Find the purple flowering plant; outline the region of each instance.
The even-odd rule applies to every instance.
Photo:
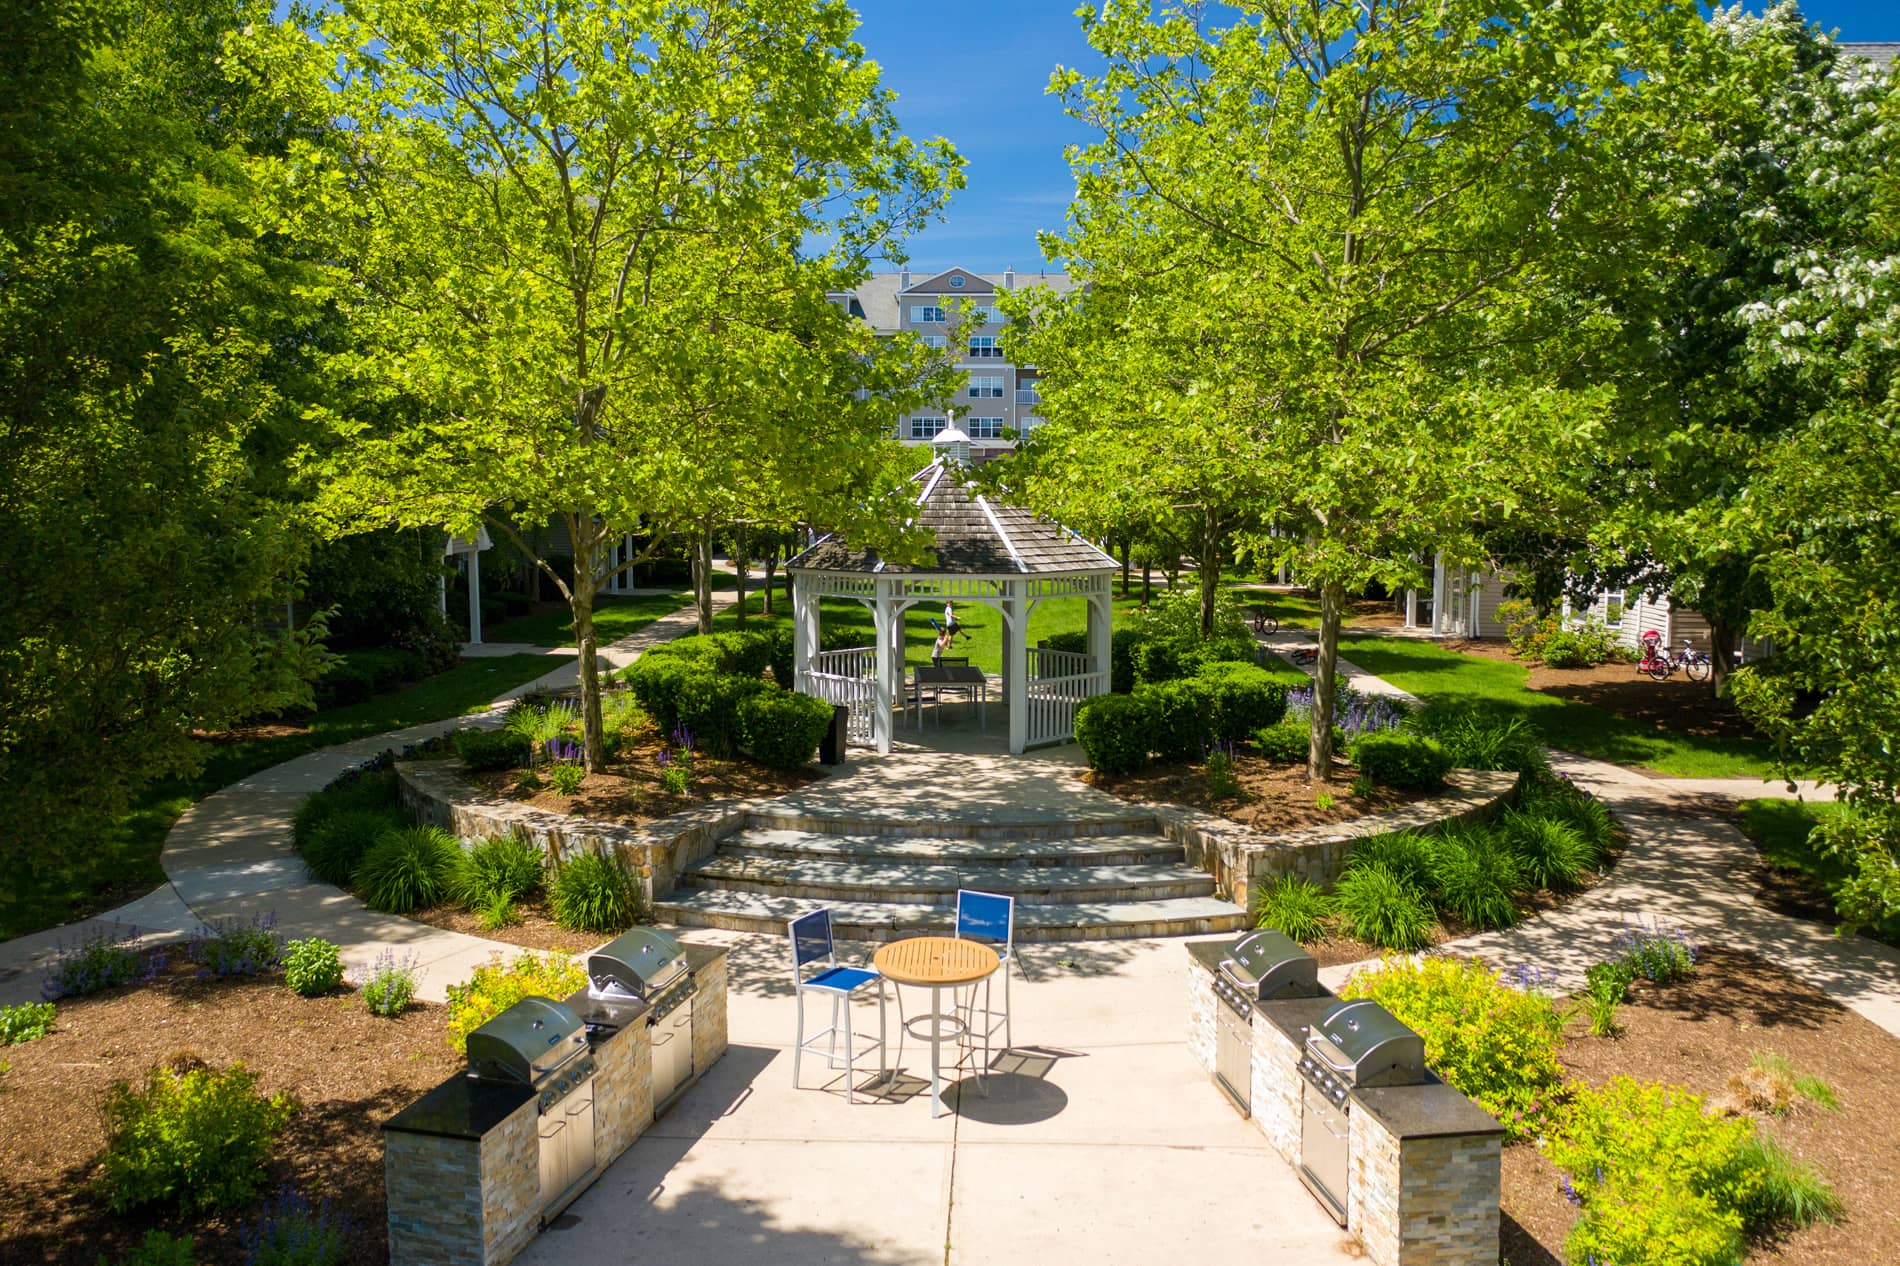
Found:
[[[279,965],[284,951],[284,939],[277,927],[273,912],[248,919],[220,919],[203,926],[191,938],[187,949],[191,960],[197,964],[199,977],[249,975],[267,971]]]
[[[69,948],[62,944],[49,967],[40,992],[46,1001],[88,995],[121,985],[153,980],[169,961],[165,947],[139,947],[140,931],[135,925],[115,923],[94,928]]]

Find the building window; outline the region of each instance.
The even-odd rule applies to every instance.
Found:
[[[1035,385],[1024,386],[1019,385],[1015,392],[1015,402],[1020,406],[1033,406],[1040,403],[1041,398]]]
[[[933,349],[941,350],[947,348],[947,339],[946,335],[926,334],[921,337],[925,345]]]
[[[997,339],[992,336],[974,336],[969,339],[968,350],[970,358],[983,359],[1000,359],[1003,355],[1002,349],[996,345]]]
[[[970,376],[968,394],[971,399],[1004,399],[1004,379],[999,376]]]
[[[919,416],[910,418],[910,439],[932,439],[945,429],[945,419],[941,417],[923,417]]]
[[[954,288],[962,288],[965,281],[964,277],[960,275],[953,275],[949,280],[949,284]]]
[[[975,306],[970,309],[971,318],[979,323],[986,324],[1000,324],[1006,321],[1006,317],[999,307],[993,304]]]
[[[973,439],[999,439],[1003,437],[1004,417],[978,417],[972,416],[963,420],[964,430]]]
[[[910,309],[910,316],[913,324],[943,324],[946,320],[945,311],[941,306],[925,305],[913,305]]]

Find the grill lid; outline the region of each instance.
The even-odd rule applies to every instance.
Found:
[[[1307,1036],[1308,1051],[1337,1076],[1352,1085],[1364,1087],[1419,1084],[1425,1080],[1423,1039],[1379,1004],[1368,999],[1343,1002],[1329,1011]]]
[[[1318,962],[1285,933],[1266,928],[1240,938],[1220,965],[1221,972],[1232,983],[1259,1000],[1287,997],[1315,997],[1318,993]]]
[[[590,991],[598,995],[615,995],[648,998],[672,985],[686,975],[688,969],[683,947],[673,936],[649,929],[633,929],[589,953],[587,961]]]
[[[587,1049],[583,1023],[577,1014],[566,1006],[545,997],[529,995],[468,1034],[467,1052],[472,1072],[479,1077],[537,1086]]]

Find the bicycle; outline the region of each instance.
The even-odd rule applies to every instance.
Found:
[[[1683,671],[1690,680],[1700,682],[1708,680],[1712,674],[1712,661],[1708,654],[1696,650],[1686,635],[1679,651],[1672,652],[1663,646],[1662,634],[1652,630],[1641,635],[1642,655],[1636,666],[1637,671],[1659,682],[1665,680],[1678,670]]]
[[[1253,608],[1251,624],[1253,631],[1257,634],[1270,635],[1277,633],[1279,626],[1279,622],[1265,606]]]

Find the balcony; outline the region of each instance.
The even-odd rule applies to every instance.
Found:
[[[1015,391],[1015,403],[1019,406],[1034,406],[1040,403],[1041,398],[1034,388],[1024,388],[1018,387]]]

